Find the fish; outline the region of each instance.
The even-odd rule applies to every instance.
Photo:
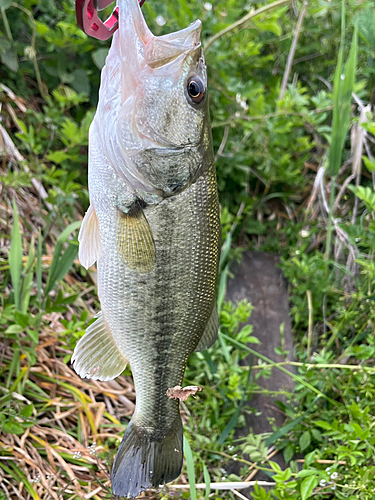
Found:
[[[129,363],[136,391],[136,407],[124,435],[112,468],[111,481],[113,494],[128,498],[136,497],[143,491],[172,481],[180,475],[183,462],[183,431],[178,398],[169,398],[170,390],[182,385],[188,357],[194,352],[209,348],[218,336],[217,283],[221,233],[218,194],[208,104],[207,71],[200,38],[202,23],[198,20],[183,30],[156,37],[148,27],[137,0],[118,0],[119,23],[101,74],[98,106],[89,131],[88,177],[90,205],[84,217],[79,235],[79,260],[86,269],[97,263],[97,281],[101,310],[75,347],[72,359],[74,369],[83,378],[107,381],[119,376]]]

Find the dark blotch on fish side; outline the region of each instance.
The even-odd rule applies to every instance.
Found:
[[[182,182],[174,182],[176,183],[171,182],[169,185],[169,189],[170,188],[172,192],[176,192],[180,190],[183,186]]]
[[[143,200],[141,198],[137,198],[134,203],[131,209],[132,210],[141,209],[145,209],[147,207],[147,203]]]

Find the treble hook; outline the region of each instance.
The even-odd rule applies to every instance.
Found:
[[[108,40],[118,28],[119,8],[116,6],[111,15],[104,23],[98,16],[98,11],[102,11],[111,4],[114,0],[76,0],[76,14],[78,25],[87,35],[103,41]],[[145,0],[138,0],[141,8]]]

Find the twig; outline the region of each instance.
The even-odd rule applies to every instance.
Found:
[[[322,180],[323,177],[324,179],[325,167],[321,166],[320,166],[318,170],[315,178],[313,187],[308,204],[306,210],[305,216],[306,218],[311,209],[313,205],[320,188]]]
[[[215,156],[215,162],[222,154],[224,149],[228,138],[229,132],[229,125],[226,125],[224,131],[223,138],[220,145],[218,150]]]
[[[8,133],[4,127],[0,124],[0,151],[4,151],[11,159],[17,162],[20,162],[24,160],[24,158],[18,150],[14,144]]]
[[[362,370],[371,373],[375,373],[375,367],[369,367],[358,365],[331,364],[327,363],[307,363],[288,361],[282,362],[269,364],[253,365],[252,370],[267,368],[271,368],[275,367],[277,368],[281,366],[292,366],[303,367],[309,370],[314,368],[321,369],[325,368],[328,369],[348,369],[353,371]],[[244,371],[248,367],[243,367]]]
[[[102,487],[100,486],[95,489],[95,490],[90,493],[88,493],[84,495],[84,499],[91,499],[93,497],[102,490]]]
[[[325,459],[317,459],[319,460],[314,460],[315,463],[326,464],[334,464],[345,465],[348,463],[345,461],[341,461]],[[297,459],[297,462],[300,463],[305,463],[306,460],[304,459]]]
[[[275,486],[276,484],[275,482],[261,481],[251,481],[247,482],[224,482],[210,483],[209,487],[213,490],[225,490],[242,489],[246,489],[257,484],[260,486]],[[190,489],[190,484],[178,484],[176,485],[168,485],[168,488],[175,489]],[[207,486],[206,483],[199,483],[194,486],[198,489],[206,489]]]
[[[18,150],[14,144],[8,133],[4,127],[0,123],[0,151],[3,150],[13,161],[20,162],[24,161],[24,158]],[[51,211],[53,209],[53,205],[46,201],[48,194],[45,189],[43,185],[39,180],[34,177],[32,177],[31,181],[34,188],[39,196],[44,202],[47,208]],[[23,169],[27,174],[30,170],[27,165],[23,165]]]
[[[365,130],[361,126],[361,124],[367,122],[367,112],[371,111],[370,105],[366,106],[367,107],[362,107],[358,123],[355,124],[352,129],[351,140],[353,154],[352,173],[356,179],[355,185],[358,187],[360,183],[361,176],[362,154],[363,146],[365,135]],[[355,224],[356,216],[357,216],[359,200],[356,195],[351,222],[353,224]]]
[[[357,175],[353,174],[348,177],[347,177],[342,185],[334,203],[333,208],[333,212],[335,212],[338,208],[340,200],[348,185],[356,176]]]
[[[24,113],[27,111],[27,107],[24,104],[22,99],[15,95],[13,91],[3,83],[0,83],[0,89],[4,91],[8,96],[16,105],[20,110],[20,111]]]
[[[254,465],[254,463],[247,460],[243,458],[235,457],[231,455],[224,452],[210,450],[206,450],[208,451],[219,454],[220,455],[231,460],[234,460],[247,465],[250,467]],[[257,466],[256,463],[255,466]]]
[[[311,60],[322,56],[322,54],[318,52],[318,53],[311,54],[304,56],[303,56],[299,58],[294,60],[293,62],[293,66],[305,61]]]
[[[211,127],[212,129],[228,125],[232,125],[238,121],[244,120],[250,122],[260,120],[264,122],[270,118],[282,116],[298,116],[306,120],[310,117],[304,113],[286,110],[282,110],[282,111],[270,113],[265,115],[260,115],[246,116],[242,115],[239,117],[232,118],[228,120],[221,122],[212,122]],[[332,110],[332,105],[324,108],[318,108],[310,112],[313,114],[318,114],[327,112]]]
[[[249,472],[251,470],[252,472],[246,477],[245,482],[250,482],[253,477],[258,473],[259,469],[256,463],[255,463],[249,468]],[[268,450],[267,458],[261,462],[261,465],[272,458],[277,454],[278,454],[280,450],[276,449],[275,450],[273,446],[270,450]]]
[[[368,157],[371,162],[373,161],[373,158],[370,147],[369,146],[367,138],[367,134],[365,134],[364,144],[365,146],[366,152]],[[373,170],[371,173],[372,177],[373,185],[374,191],[375,189],[375,173]]]
[[[48,94],[44,89],[38,64],[37,60],[36,41],[36,22],[31,12],[21,5],[13,2],[11,6],[19,9],[27,15],[30,20],[32,24],[31,49],[29,53],[29,57],[33,64],[38,86],[39,91],[43,99],[46,100]]]
[[[9,24],[6,12],[6,9],[3,7],[1,7],[0,10],[3,21],[4,26],[8,39],[12,44],[13,42],[13,38],[11,30]]]
[[[241,216],[246,205],[244,201],[242,201],[240,206],[236,215],[236,219],[237,219]],[[235,220],[232,225],[230,231],[230,235],[232,236],[237,226],[237,224],[236,220]]]
[[[301,377],[289,371],[280,364],[272,362],[273,361],[269,358],[249,347],[245,344],[243,344],[228,336],[222,333],[222,338],[223,338],[243,350],[253,355],[267,363],[268,365],[277,367],[277,369],[286,374],[290,377],[295,381],[303,385],[310,390],[319,396],[327,400],[331,404],[336,407],[340,407],[340,404],[319,390],[314,386],[308,382],[307,382]]]
[[[242,494],[240,493],[235,489],[231,489],[233,490],[230,490],[234,495],[238,497],[242,500],[247,500],[249,499]]]
[[[297,24],[296,30],[293,39],[291,47],[289,53],[284,73],[280,91],[279,98],[277,99],[281,100],[285,92],[289,78],[298,41],[302,27],[303,21],[307,11],[307,6],[308,2],[304,1],[303,5]]]
[[[247,23],[251,19],[267,11],[277,7],[291,2],[291,0],[279,0],[272,3],[260,8],[260,9],[251,11],[245,16],[226,28],[222,30],[209,39],[206,43],[204,49],[206,53],[213,43],[219,38],[230,32],[237,28],[241,27]]]
[[[311,350],[312,330],[313,318],[313,309],[312,298],[311,290],[306,291],[308,303],[308,339],[307,352],[307,356],[308,360],[310,358]]]
[[[355,262],[357,248],[350,244],[349,238],[347,234],[343,231],[339,225],[340,220],[334,217],[333,218],[333,205],[335,185],[335,177],[331,177],[331,184],[330,207],[328,204],[326,197],[324,186],[324,179],[323,176],[320,180],[320,190],[321,200],[324,208],[327,213],[332,215],[329,219],[327,234],[326,250],[324,256],[325,260],[329,259],[330,249],[330,244],[332,228],[334,227],[337,237],[339,238],[349,251],[351,257]],[[324,209],[321,212],[324,217]]]
[[[247,140],[251,137],[251,135],[255,132],[260,128],[262,124],[258,124],[254,129],[249,130],[241,140],[234,148],[232,152],[224,155],[221,156],[223,156],[231,158],[239,151],[243,144],[245,144]]]

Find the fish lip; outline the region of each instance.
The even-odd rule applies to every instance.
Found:
[[[185,29],[160,36],[154,36],[145,47],[144,54],[144,59],[147,66],[153,69],[161,68],[171,63],[180,58],[184,59],[191,53],[201,49],[201,44],[200,37],[202,24],[201,21],[197,20],[186,28]]]
[[[144,68],[145,65],[154,66],[160,66],[157,60],[166,58],[172,60],[179,55],[186,54],[195,49],[200,43],[200,39],[202,24],[201,20],[196,20],[184,29],[159,36],[155,36],[148,27],[140,6],[138,0],[118,0],[119,14],[119,25],[118,34],[122,48],[122,59],[126,66],[131,59],[137,63],[138,69]],[[135,69],[134,65],[132,69],[128,67],[126,69],[131,71]]]
[[[177,31],[171,32],[167,34],[157,37],[159,40],[174,43],[188,47],[193,48],[201,43],[200,39],[202,27],[202,22],[198,19],[191,23],[187,27]]]
[[[201,47],[200,37],[202,26],[201,20],[197,20],[184,29],[156,37],[149,29],[137,0],[118,0],[119,14],[119,29],[115,34],[114,41],[118,42],[121,70],[121,102],[124,103],[135,91],[142,73],[145,70],[153,71],[163,67],[180,57],[184,59],[193,51]]]
[[[118,31],[121,39],[126,39],[128,34],[132,35],[126,48],[128,52],[136,45],[137,41],[141,41],[146,47],[152,39],[161,43],[165,43],[181,48],[181,53],[193,48],[200,43],[200,38],[202,26],[202,22],[198,19],[185,28],[159,36],[155,36],[148,27],[138,0],[118,0],[119,14],[119,19],[118,23],[119,27]],[[131,34],[129,30],[134,32]],[[141,56],[144,54],[138,54]]]
[[[138,0],[118,0],[119,14],[119,29],[118,29],[120,38],[124,38],[127,34],[134,35],[130,38],[136,43],[137,40],[141,40],[144,44],[148,42],[150,38],[154,36],[148,27],[139,4]],[[131,46],[127,48],[131,51]],[[135,34],[137,38],[133,38]],[[130,34],[128,30],[132,32]]]

